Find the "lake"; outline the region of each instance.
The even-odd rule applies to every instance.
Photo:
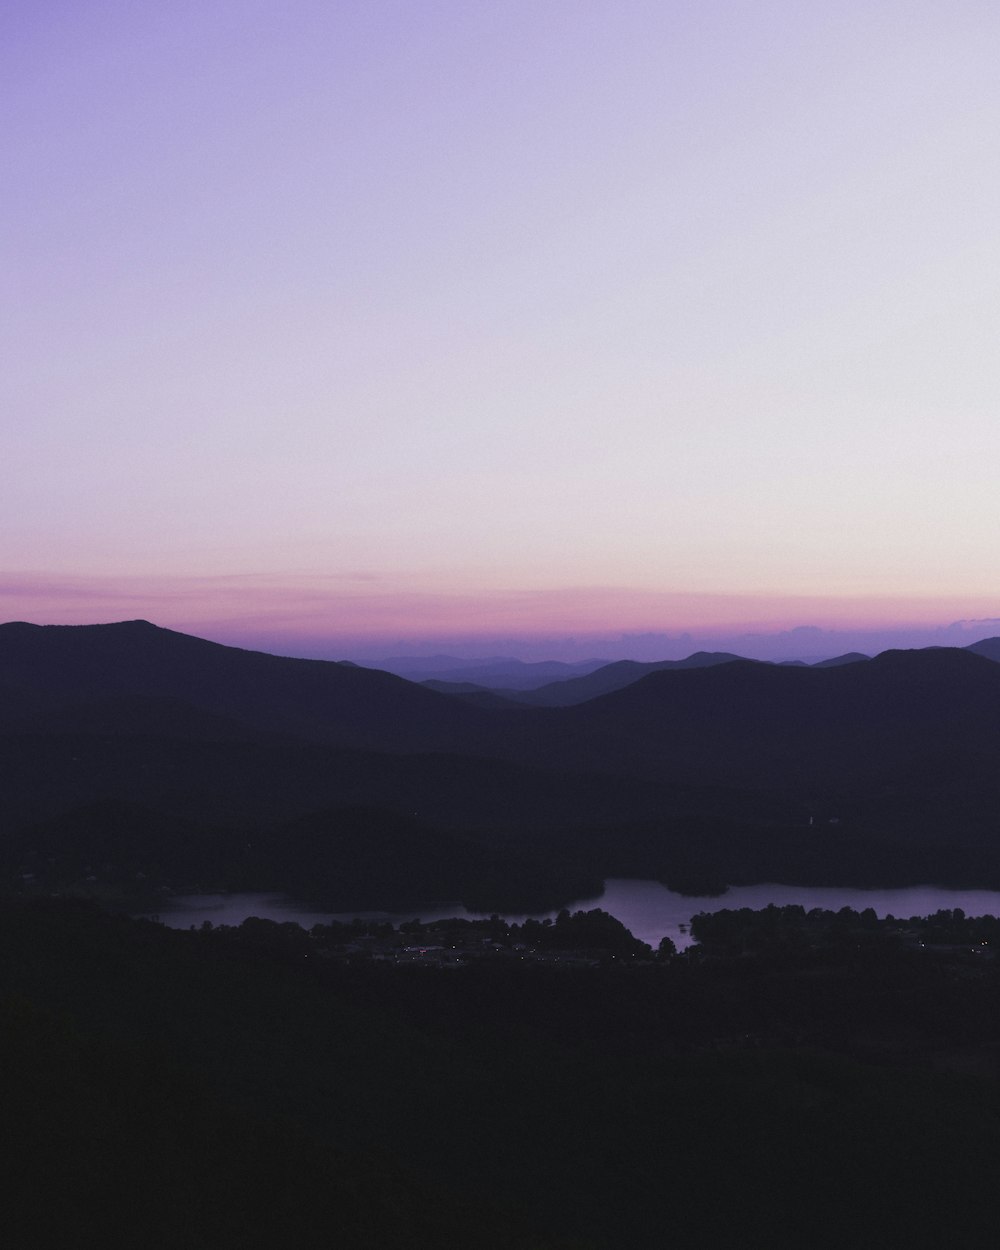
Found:
[[[602,896],[577,900],[567,905],[570,911],[601,908],[618,918],[636,937],[656,947],[663,936],[669,936],[681,950],[692,943],[685,928],[694,914],[730,908],[802,905],[805,909],[820,908],[836,911],[845,906],[860,911],[871,906],[880,918],[931,914],[943,908],[961,908],[969,915],[1000,915],[1000,891],[921,886],[878,890],[793,886],[769,884],[733,887],[720,897],[690,897],[680,895],[653,881],[633,879],[608,879]],[[477,918],[490,913],[474,913],[459,904],[414,909],[404,912],[356,912],[336,913],[308,911],[280,894],[179,895],[157,913],[156,918],[171,928],[199,927],[203,923],[238,925],[250,915],[281,922],[294,922],[307,929],[320,922],[349,921],[355,917],[398,924],[415,919],[430,921],[452,917]],[[555,917],[558,909],[530,914],[535,918]],[[525,914],[503,913],[509,921],[523,921]]]

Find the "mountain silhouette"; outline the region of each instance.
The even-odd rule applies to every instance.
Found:
[[[976,654],[982,656],[995,662],[1000,662],[1000,637],[992,637],[994,638],[985,639],[970,645],[964,649]]]
[[[902,769],[916,770],[921,759],[951,760],[964,753],[970,761],[1000,747],[1000,666],[971,652],[957,649],[886,652],[868,662],[821,668],[786,667],[743,661],[698,669],[659,671],[618,691],[556,714],[563,758],[599,757],[605,768],[699,783],[769,785],[835,784],[894,776]]]
[[[539,708],[475,690],[456,697],[374,670],[323,661],[293,660],[222,646],[141,622],[97,626],[0,625],[0,856],[7,871],[45,880],[159,878],[172,885],[307,889],[343,901],[336,870],[369,902],[380,891],[395,899],[436,889],[482,900],[569,899],[605,876],[648,876],[680,882],[777,880],[869,884],[1000,880],[1000,665],[971,648],[887,652],[869,661],[789,667],[708,654],[657,666],[613,665],[563,685],[628,674],[628,684],[580,702]],[[93,812],[118,812],[115,854],[104,854]],[[359,850],[366,826],[373,832],[367,860]],[[134,812],[134,848],[126,855],[129,823]],[[416,871],[423,846],[427,871]]]
[[[625,660],[606,665],[586,675],[550,683],[530,691],[522,691],[513,695],[519,702],[540,707],[572,706],[632,684],[650,673],[667,670],[709,667],[733,662],[743,658],[729,653],[697,652],[682,660],[667,660],[647,663]]]
[[[548,683],[576,677],[606,665],[608,661],[599,659],[569,663],[561,661],[544,661],[528,662],[509,657],[494,657],[473,661],[442,655],[427,657],[391,657],[370,662],[371,667],[384,669],[423,684],[441,680],[462,684],[468,683],[490,689],[501,690],[531,690]]]
[[[327,661],[284,658],[222,645],[138,621],[92,626],[38,626],[18,622],[0,626],[0,685],[81,702],[134,696],[191,703],[206,712],[265,732],[288,733],[343,746],[362,746],[385,750],[448,749],[462,745],[480,722],[476,710],[388,673]]]

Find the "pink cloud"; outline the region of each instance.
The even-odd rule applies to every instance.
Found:
[[[496,590],[416,590],[371,570],[358,570],[312,578],[264,574],[215,577],[97,577],[20,574],[0,579],[0,616],[56,624],[93,623],[142,616],[164,626],[240,645],[318,654],[432,640],[514,646],[594,648],[605,643],[602,653],[667,655],[669,650],[695,650],[695,643],[754,654],[784,649],[790,654],[829,653],[843,640],[871,639],[888,647],[901,631],[923,631],[926,641],[971,640],[997,632],[996,602],[925,597],[835,597],[772,595],[676,594],[610,586]]]

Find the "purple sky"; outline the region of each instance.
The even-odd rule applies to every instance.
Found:
[[[991,2],[591,2],[583,0],[298,1],[13,3],[0,12],[2,201],[4,454],[0,476],[0,618],[71,623],[137,617],[227,641],[316,654],[370,654],[420,646],[576,656],[746,638],[760,651],[865,638],[911,642],[1000,634],[997,572],[1000,361],[1000,10]]]

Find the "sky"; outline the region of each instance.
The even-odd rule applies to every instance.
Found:
[[[332,657],[443,649],[458,653],[669,658],[691,643],[733,642],[794,655],[999,635],[997,467],[1000,463],[1000,8],[991,0],[600,0],[54,0],[46,5],[10,0],[0,8],[0,256],[4,277],[0,385],[0,618],[64,624],[140,618],[237,645]]]

